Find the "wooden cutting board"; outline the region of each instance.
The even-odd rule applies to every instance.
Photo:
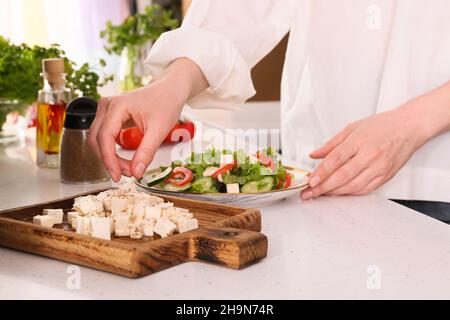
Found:
[[[229,206],[174,197],[157,195],[167,201],[174,202],[175,206],[189,209],[199,221],[198,229],[164,238],[157,236],[140,239],[132,239],[128,237],[114,237],[109,241],[76,234],[67,222],[67,215],[64,216],[64,223],[50,228],[36,225],[32,223],[33,216],[40,214],[44,208],[62,208],[66,212],[70,211],[75,197],[0,212],[0,245],[44,256],[133,278],[138,278],[187,261],[205,261],[223,265],[238,270],[266,257],[268,245],[267,237],[261,233],[261,215],[258,210]]]

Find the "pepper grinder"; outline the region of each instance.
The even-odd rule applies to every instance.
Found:
[[[110,179],[110,177],[102,162],[88,145],[87,138],[90,126],[94,120],[97,108],[97,102],[91,98],[83,97],[74,99],[70,102],[67,108],[62,137],[60,153],[60,177],[62,182],[69,183],[96,183],[106,181]]]

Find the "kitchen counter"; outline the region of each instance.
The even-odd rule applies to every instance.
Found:
[[[194,262],[182,264],[140,279],[130,279],[80,266],[81,284],[80,289],[70,289],[71,264],[0,247],[0,299],[7,299],[129,299],[242,299],[371,298],[375,299],[394,298],[450,298],[450,226],[430,218],[375,195],[360,197],[325,197],[300,204],[297,195],[270,207],[259,208],[262,214],[262,231],[269,239],[268,257],[256,264],[239,271],[211,264]],[[0,147],[0,210],[51,200],[109,186],[109,183],[86,186],[65,185],[59,182],[58,171],[38,169],[34,164],[32,143],[21,142]],[[159,150],[154,163],[158,165],[169,161],[170,147],[165,146]]]

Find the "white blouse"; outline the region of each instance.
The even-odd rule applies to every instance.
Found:
[[[146,61],[149,72],[153,75],[160,73],[170,62],[179,57],[188,57],[199,65],[210,85],[210,89],[190,100],[189,105],[195,108],[236,108],[255,93],[250,74],[251,68],[269,52],[290,31],[281,87],[281,120],[283,157],[302,165],[314,166],[318,163],[308,158],[308,154],[353,121],[400,106],[404,102],[429,91],[450,80],[450,1],[446,0],[247,0],[199,0],[193,2],[181,28],[163,34],[153,47]],[[443,201],[450,202],[450,133],[445,133],[431,140],[417,151],[397,175],[376,192],[388,198]]]

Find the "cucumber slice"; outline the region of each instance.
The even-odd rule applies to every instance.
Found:
[[[273,177],[266,177],[259,181],[254,181],[248,182],[241,187],[241,192],[244,193],[251,193],[266,192],[272,190],[272,189],[274,185],[274,181]]]
[[[190,191],[194,193],[214,193],[218,192],[217,188],[217,184],[215,180],[211,177],[204,177],[196,180],[192,183],[192,186]]]
[[[244,193],[257,193],[258,191],[258,182],[252,181],[250,182],[248,182],[241,187],[241,192]]]
[[[177,192],[184,191],[190,188],[193,185],[190,183],[188,183],[182,186],[178,186],[171,183],[167,184],[166,183],[163,187],[164,190],[168,191],[172,191]]]
[[[159,172],[156,172],[146,175],[145,180],[146,178],[147,186],[150,187],[160,183],[161,182],[167,177],[169,176],[172,171],[172,169],[173,168],[169,167],[164,170]]]
[[[274,178],[270,176],[268,176],[257,182],[258,186],[258,192],[266,192],[272,190],[274,185]]]

